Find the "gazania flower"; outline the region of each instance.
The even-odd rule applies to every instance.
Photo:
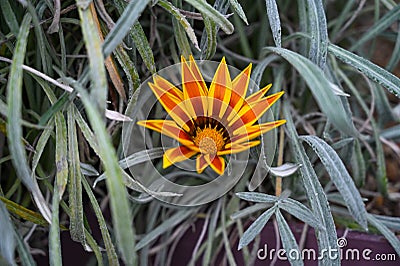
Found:
[[[182,91],[162,77],[157,75],[153,76],[153,83],[149,82],[149,86],[172,120],[147,120],[139,121],[138,124],[163,134],[178,141],[181,145],[168,149],[163,156],[163,167],[166,168],[174,164],[196,156],[196,169],[199,174],[208,166],[220,175],[224,172],[225,166],[224,156],[245,151],[261,142],[254,139],[268,131],[285,123],[285,120],[281,120],[259,124],[255,123],[267,111],[270,106],[282,96],[283,92],[279,92],[269,96],[263,97],[271,86],[271,84],[267,86],[246,98],[246,94],[250,78],[251,64],[232,80],[224,57],[220,63],[208,89],[192,55],[188,63],[182,56],[181,61]]]

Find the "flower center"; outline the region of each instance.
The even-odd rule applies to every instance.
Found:
[[[194,143],[199,147],[201,153],[204,154],[209,154],[214,155],[220,150],[224,147],[225,143],[224,137],[221,129],[219,130],[212,128],[207,127],[203,129],[197,128],[196,136],[193,139]]]

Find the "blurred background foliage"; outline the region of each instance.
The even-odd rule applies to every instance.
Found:
[[[392,0],[329,1],[315,0],[282,1],[192,0],[140,0],[50,1],[0,0],[0,200],[0,265],[31,265],[45,261],[60,266],[65,259],[62,252],[70,242],[60,241],[60,235],[82,244],[90,258],[88,263],[101,265],[170,264],[177,244],[187,230],[195,224],[202,233],[192,252],[192,263],[197,261],[205,265],[216,262],[219,253],[228,264],[252,264],[259,244],[257,235],[273,214],[285,249],[299,248],[285,221],[302,221],[316,228],[319,247],[336,247],[336,227],[364,230],[369,229],[386,237],[396,252],[400,255],[400,243],[394,232],[400,231],[400,178],[399,173],[400,145],[400,79],[400,5]],[[249,190],[249,179],[244,177],[233,190],[215,202],[194,208],[176,208],[157,201],[122,168],[121,132],[127,106],[135,104],[134,94],[141,83],[158,70],[180,61],[180,54],[187,58],[191,53],[198,59],[220,60],[225,55],[228,64],[242,69],[250,63],[254,64],[252,78],[260,87],[273,82],[272,92],[284,90],[286,95],[273,109],[275,117],[288,119],[287,125],[279,133],[278,147],[273,165],[278,166],[285,162],[301,164],[297,172],[277,167],[254,192],[234,194]],[[244,261],[237,261],[236,252],[238,245]],[[106,172],[109,178],[100,178],[95,188],[92,183]],[[341,262],[325,260],[323,265],[337,265]],[[137,164],[140,158],[131,160],[124,168]],[[255,238],[255,246],[250,250],[245,246]],[[301,261],[290,260],[292,265],[302,265]],[[252,168],[245,170],[251,175]]]

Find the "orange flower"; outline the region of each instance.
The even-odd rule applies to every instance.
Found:
[[[166,168],[174,164],[196,156],[196,169],[199,174],[208,166],[220,175],[224,172],[225,166],[224,156],[244,151],[259,144],[260,140],[251,140],[268,131],[285,123],[285,119],[261,124],[256,123],[272,104],[280,98],[284,92],[279,92],[269,96],[263,97],[272,85],[267,86],[246,98],[246,94],[250,78],[251,64],[232,81],[224,57],[217,69],[209,88],[208,88],[192,56],[188,63],[182,56],[181,61],[182,91],[168,81],[156,74],[153,78],[153,83],[149,82],[149,85],[156,97],[173,120],[147,120],[139,121],[138,124],[177,140],[181,146],[168,149],[163,156],[163,167]]]

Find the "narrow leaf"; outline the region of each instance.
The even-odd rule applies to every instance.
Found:
[[[287,49],[274,47],[267,47],[265,49],[276,53],[284,58],[295,67],[307,84],[310,89],[320,108],[334,125],[339,129],[349,135],[353,136],[357,134],[350,118],[345,111],[344,107],[340,99],[340,96],[335,95],[331,87],[330,83],[325,76],[322,70],[319,68],[309,60],[301,55]]]
[[[58,191],[58,187],[56,184],[54,187],[54,191],[52,201],[52,221],[50,226],[49,239],[49,255],[50,265],[53,266],[57,266],[62,265],[61,244],[60,238],[59,215],[59,205],[60,199]]]
[[[294,126],[288,105],[284,105],[284,116],[287,120],[286,126],[291,145],[291,149],[298,163],[302,165],[300,169],[301,179],[309,202],[313,212],[318,218],[320,220],[321,224],[326,230],[320,230],[316,229],[316,233],[319,250],[327,250],[337,248],[337,239],[335,226],[326,195],[321,185],[309,159],[303,147],[298,140],[298,135]],[[340,258],[332,259],[326,254],[321,254],[321,261],[322,265],[340,265]]]
[[[392,246],[398,255],[399,257],[400,255],[400,241],[393,232],[388,229],[381,221],[376,218],[371,214],[368,214],[367,218],[368,218],[369,223],[370,223],[375,227],[382,233]]]
[[[279,199],[279,198],[273,195],[263,194],[265,193],[251,192],[239,192],[235,194],[241,199],[253,202],[266,203],[274,203],[278,201]]]
[[[29,190],[30,190],[37,205],[42,214],[48,222],[51,222],[51,216],[50,211],[35,179],[32,179],[31,172],[28,165],[25,152],[25,149],[20,140],[22,139],[22,130],[21,123],[22,119],[21,115],[22,101],[22,83],[23,71],[22,67],[25,56],[27,41],[31,21],[31,17],[28,13],[22,21],[14,53],[7,86],[7,101],[8,107],[7,128],[7,132],[13,132],[13,134],[7,134],[8,142],[13,164],[18,176]]]
[[[288,259],[291,265],[295,266],[300,265],[304,265],[303,261],[302,260],[301,251],[300,251],[295,238],[289,226],[279,210],[279,208],[277,208],[275,214],[281,240],[281,241],[286,252],[286,256]]]
[[[278,207],[286,211],[297,218],[298,219],[315,228],[317,228],[321,230],[325,230],[324,226],[321,223],[317,217],[303,204],[295,200],[289,198],[283,199],[279,202],[279,203]]]
[[[16,243],[14,235],[15,234],[13,226],[8,212],[4,204],[0,200],[0,233],[1,237],[0,246],[0,257],[4,258],[9,265],[15,265],[14,254]]]
[[[277,207],[273,206],[258,217],[249,227],[243,234],[239,241],[238,250],[241,250],[243,247],[248,245],[261,231],[267,223],[273,214],[274,214]]]
[[[204,15],[205,15],[212,19],[216,24],[220,26],[223,31],[228,34],[232,34],[234,29],[234,27],[230,21],[223,15],[220,13],[205,1],[199,0],[184,0],[187,2],[197,9],[199,11]]]
[[[333,182],[345,201],[348,208],[354,219],[367,231],[367,213],[363,201],[359,192],[348,172],[346,168],[333,148],[329,146],[326,142],[316,136],[301,136],[300,139],[305,141],[311,146],[318,156],[325,167]]]
[[[277,47],[281,47],[281,26],[279,13],[277,5],[275,0],[266,0],[266,4],[267,12],[269,23],[273,36],[274,42]]]
[[[376,22],[372,27],[368,28],[368,32],[367,30],[362,36],[349,50],[352,51],[356,50],[363,44],[367,41],[371,39],[381,33],[387,28],[391,26],[395,21],[399,19],[400,15],[400,5],[397,5]]]
[[[400,97],[400,79],[391,73],[380,67],[368,60],[352,53],[340,47],[330,43],[327,50],[340,60],[349,65],[355,68],[360,71],[372,80],[387,88],[389,91],[398,97]]]

